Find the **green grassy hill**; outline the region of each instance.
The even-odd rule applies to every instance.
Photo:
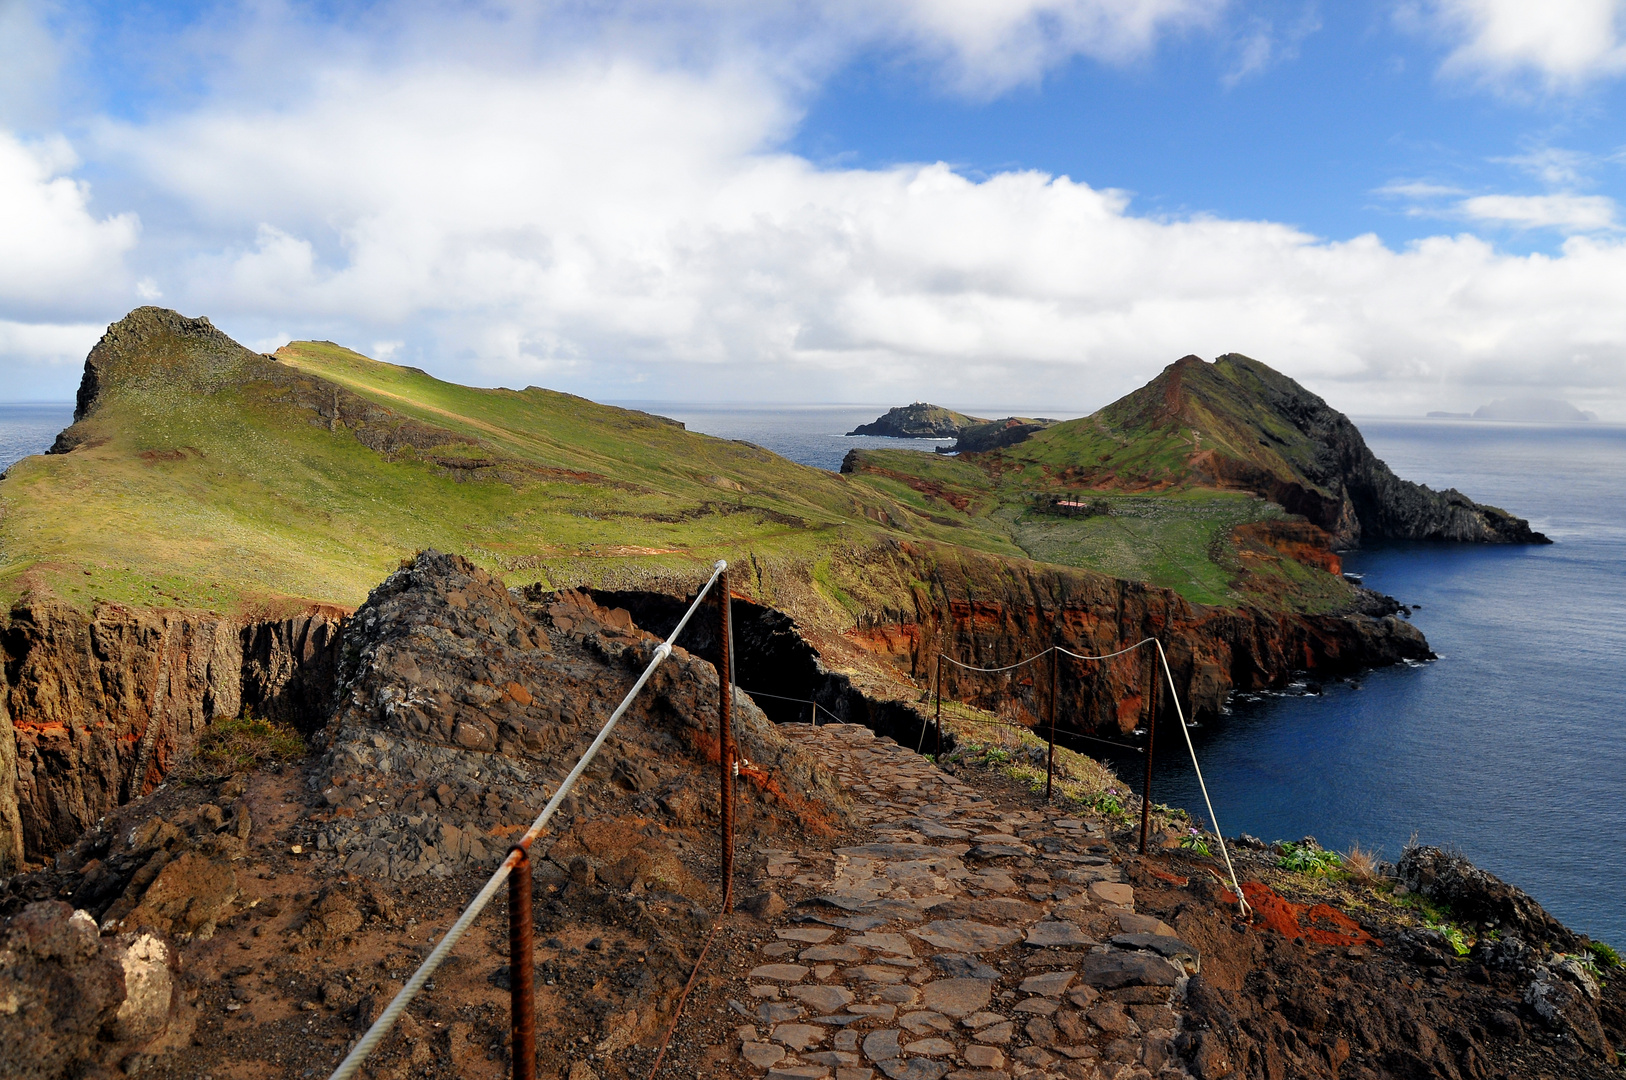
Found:
[[[405,556],[426,546],[465,552],[518,582],[621,582],[660,576],[690,577],[719,557],[743,559],[753,552],[813,565],[894,534],[1020,556],[1020,550],[1002,532],[914,515],[868,484],[793,463],[753,445],[691,433],[673,421],[542,389],[482,391],[443,382],[415,369],[380,363],[330,343],[295,342],[270,359],[242,348],[206,324],[157,309],[141,309],[112,327],[90,358],[77,421],[58,444],[68,452],[24,459],[0,483],[0,597],[10,602],[32,587],[86,607],[95,600],[228,611],[261,610],[314,601],[352,606]]]
[[[318,602],[352,607],[401,559],[426,546],[462,552],[517,583],[632,585],[695,579],[719,556],[750,566],[762,584],[767,562],[788,569],[836,625],[902,607],[909,581],[876,582],[863,553],[886,543],[1059,564],[1170,587],[1196,603],[1333,611],[1353,598],[1312,528],[1307,534],[1268,485],[1237,483],[1231,461],[1331,499],[1335,492],[1305,477],[1327,449],[1281,414],[1282,377],[1249,360],[1180,361],[1143,389],[1090,417],[1053,426],[1012,447],[954,458],[902,450],[856,452],[848,476],[800,466],[753,445],[691,433],[673,421],[538,388],[484,390],[458,386],[324,342],[295,342],[269,358],[242,348],[206,322],[147,307],[114,324],[89,357],[76,420],[51,455],[19,461],[0,486],[0,600],[40,590],[85,608],[99,600],[255,614]]]
[[[1048,426],[1013,444],[948,460],[906,451],[856,451],[843,467],[900,501],[912,501],[924,511],[1004,530],[1028,557],[1169,587],[1194,602],[1321,613],[1346,608],[1353,594],[1339,576],[1334,548],[1356,545],[1363,537],[1507,543],[1545,542],[1520,519],[1451,491],[1438,492],[1400,479],[1373,455],[1350,420],[1286,376],[1250,358],[1230,353],[1209,364],[1191,355],[1169,366],[1148,384],[1087,417]]]

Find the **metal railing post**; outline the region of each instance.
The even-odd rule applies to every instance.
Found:
[[[936,731],[934,756],[940,761],[942,756],[942,691],[941,687],[942,665],[941,656],[936,660],[935,681],[935,694],[936,698],[935,713],[935,727]]]
[[[732,909],[734,808],[733,803],[733,773],[734,769],[731,718],[732,667],[731,658],[731,598],[725,569],[718,581],[721,622],[721,637],[719,671],[720,690],[719,733],[721,843],[721,856],[723,887],[723,914],[729,913]]]
[[[532,904],[532,868],[525,847],[518,847],[519,857],[509,877],[511,1026],[512,1080],[535,1080],[536,1072],[533,927]]]
[[[1047,756],[1046,799],[1047,804],[1051,802],[1053,785],[1056,727],[1057,700],[1059,693],[1059,673],[1060,653],[1052,646],[1052,669],[1051,690],[1049,698],[1049,743]]]
[[[1150,812],[1152,804],[1153,760],[1157,714],[1157,655],[1150,655],[1148,706],[1148,741],[1145,753],[1146,758],[1140,842],[1140,854],[1144,856],[1148,851]]]

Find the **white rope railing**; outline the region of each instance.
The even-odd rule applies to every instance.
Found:
[[[677,639],[727,564],[721,559],[714,566],[713,573],[670,635],[657,647],[649,663],[544,808],[466,909],[377,1019],[331,1074],[330,1080],[350,1080],[369,1055],[385,1037],[434,972],[478,917],[508,877],[529,846],[540,834],[656,669],[670,654]]]
[[[1044,651],[1010,665],[987,668],[969,665],[947,656],[942,656],[939,658],[963,669],[981,673],[997,673],[1016,669],[1041,659],[1055,649],[1054,645]]]
[[[1211,802],[1184,716],[1183,709],[1162,644],[1156,637],[1148,637],[1134,644],[1107,654],[1095,655],[1078,654],[1056,644],[1041,652],[1014,664],[998,668],[976,668],[945,656],[940,658],[958,667],[968,670],[989,673],[1008,671],[1040,659],[1053,652],[1083,661],[1103,661],[1127,654],[1149,643],[1156,645],[1160,662],[1175,706],[1182,731],[1205,804],[1242,912],[1245,916],[1251,910],[1244,896]]]

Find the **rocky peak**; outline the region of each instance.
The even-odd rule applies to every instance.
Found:
[[[891,409],[872,423],[861,425],[847,434],[853,436],[873,436],[932,439],[956,437],[968,427],[989,421],[923,402],[916,402],[909,405]]]
[[[1249,490],[1309,519],[1330,534],[1337,547],[1357,546],[1361,539],[1445,540],[1499,543],[1544,543],[1546,538],[1530,529],[1528,522],[1496,508],[1476,503],[1455,490],[1437,491],[1400,479],[1373,454],[1351,420],[1291,378],[1252,358],[1232,353],[1208,363],[1191,354],[1176,361],[1146,385],[1087,418],[1060,427],[1095,426],[1112,433],[1122,445],[1163,443],[1183,449],[1154,463],[1164,481]]]
[[[260,358],[213,326],[207,317],[189,318],[169,309],[147,306],[136,309],[110,326],[88,355],[76,402],[74,417],[77,422],[92,412],[103,394],[122,379],[158,376],[184,382],[200,381],[211,385],[238,375],[245,361]]]

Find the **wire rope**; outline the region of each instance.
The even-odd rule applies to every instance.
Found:
[[[452,949],[475,921],[510,874],[518,860],[541,833],[656,669],[671,653],[675,642],[727,564],[720,559],[714,566],[712,574],[672,633],[656,648],[649,663],[547,804],[462,914],[381,1014],[331,1074],[330,1080],[349,1080],[388,1033]]]

